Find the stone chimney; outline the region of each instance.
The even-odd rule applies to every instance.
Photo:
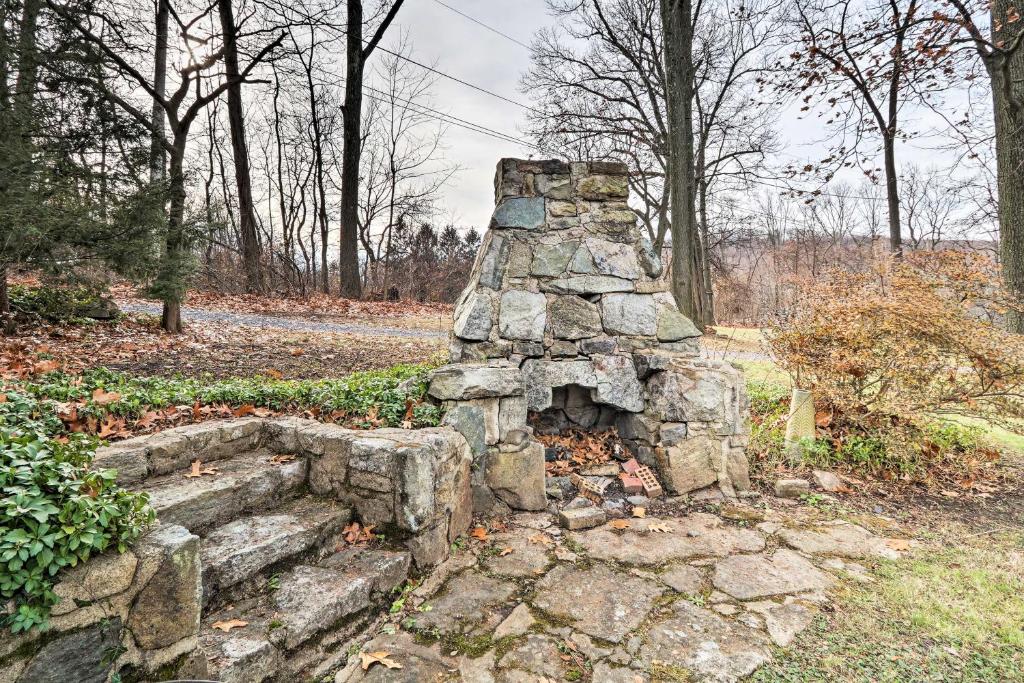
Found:
[[[480,459],[477,507],[487,507],[485,484],[511,507],[543,508],[543,450],[529,438],[533,429],[555,431],[569,427],[615,427],[641,462],[656,466],[669,490],[681,493],[717,483],[728,493],[748,487],[744,454],[746,397],[741,374],[730,365],[699,358],[699,330],[677,308],[665,280],[660,259],[628,206],[628,169],[623,163],[535,161],[504,159],[499,162],[495,182],[496,206],[468,283],[456,305],[449,364],[435,373],[430,392],[448,408],[447,421],[466,435]]]

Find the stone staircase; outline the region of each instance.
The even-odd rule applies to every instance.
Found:
[[[195,664],[182,673],[229,683],[299,680],[321,676],[345,661],[351,640],[362,636],[370,623],[389,608],[393,590],[407,579],[415,561],[421,571],[446,557],[449,538],[465,532],[469,516],[469,452],[463,438],[450,429],[356,431],[292,418],[280,420],[247,419],[190,426],[115,445],[98,453],[99,466],[120,466],[122,484],[147,493],[161,523],[179,525],[199,537],[199,584],[194,596],[202,605]],[[385,531],[390,547],[352,547],[344,541],[343,530],[354,519]],[[392,504],[365,505],[375,492],[366,490],[366,473],[357,468],[374,471],[376,489],[394,486],[387,497]],[[438,549],[436,541],[439,523],[444,547]],[[407,510],[412,500],[420,505],[416,511]]]

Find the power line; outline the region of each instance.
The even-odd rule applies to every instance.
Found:
[[[370,98],[386,104],[392,98],[411,108],[415,107],[414,112],[431,119],[482,134],[501,141],[511,143],[537,151],[543,151],[542,149],[511,134],[505,133],[474,122],[451,115],[410,100],[380,90],[368,85],[364,85],[364,89],[377,94],[366,94]]]
[[[543,112],[532,107],[482,87],[446,73],[388,49],[382,46],[378,46],[377,49],[445,78],[488,95],[532,112],[543,115]]]
[[[496,34],[505,38],[510,41],[527,49],[531,49],[531,46],[465,13],[439,0],[434,0],[434,2],[465,18],[470,21]]]

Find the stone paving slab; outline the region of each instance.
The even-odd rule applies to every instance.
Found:
[[[755,530],[703,513],[667,519],[630,519],[628,529],[607,526],[581,533],[561,533],[548,513],[513,516],[507,529],[482,542],[473,541],[424,581],[412,612],[412,631],[379,637],[363,646],[362,651],[386,651],[403,669],[388,669],[378,663],[362,671],[355,656],[337,676],[335,683],[449,681],[476,683],[544,683],[576,679],[600,683],[648,683],[659,680],[729,683],[742,679],[770,660],[773,646],[787,647],[811,624],[836,579],[828,570],[836,564],[790,548],[766,547],[767,535],[779,529]],[[888,547],[885,541],[858,527],[853,531],[836,524],[840,538],[852,532],[860,548]],[[530,540],[544,534],[544,543]]]
[[[695,513],[683,518],[662,520],[654,518],[630,520],[630,528],[621,531],[614,528],[611,523],[589,531],[571,534],[569,538],[584,548],[591,558],[645,566],[661,565],[668,562],[703,557],[724,557],[736,553],[760,552],[765,546],[765,538],[760,532],[729,525],[715,515]],[[651,525],[667,525],[670,530],[666,532],[649,531]]]

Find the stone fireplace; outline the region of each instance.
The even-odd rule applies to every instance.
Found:
[[[749,487],[745,455],[747,400],[742,373],[727,363],[700,357],[699,330],[678,311],[663,274],[662,262],[628,207],[628,169],[621,163],[505,160],[499,162],[495,181],[496,206],[468,283],[456,306],[448,364],[434,372],[429,393],[446,407],[446,422],[464,434],[474,451],[474,505],[481,511],[499,499],[518,510],[545,507],[543,449],[531,435],[570,428],[614,427],[638,461],[654,466],[668,490],[678,494],[716,485],[728,496]]]

